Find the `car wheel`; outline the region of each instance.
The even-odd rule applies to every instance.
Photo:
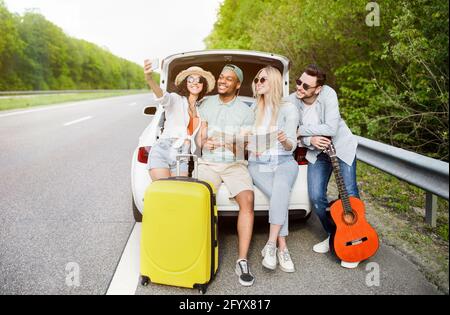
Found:
[[[142,222],[142,215],[141,213],[136,206],[134,200],[132,196],[132,209],[134,218],[136,222]]]

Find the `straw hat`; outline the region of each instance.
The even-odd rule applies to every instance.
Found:
[[[175,80],[175,84],[178,86],[184,79],[190,75],[197,75],[201,76],[205,78],[208,84],[208,88],[207,93],[211,92],[214,89],[215,85],[215,80],[214,76],[211,72],[203,70],[201,67],[194,66],[180,72],[177,76]]]

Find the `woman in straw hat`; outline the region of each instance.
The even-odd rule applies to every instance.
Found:
[[[197,149],[196,137],[201,125],[201,120],[197,108],[204,95],[214,89],[215,83],[215,79],[211,72],[206,71],[199,67],[191,67],[180,72],[175,79],[175,84],[177,88],[177,93],[170,93],[162,90],[152,77],[152,65],[149,60],[145,60],[144,65],[144,71],[147,83],[154,93],[156,98],[154,101],[165,109],[165,116],[164,129],[157,142],[150,150],[147,167],[153,180],[174,176],[176,172],[176,155],[190,153],[195,154]],[[186,161],[181,161],[180,166],[180,176],[188,176],[188,165]]]

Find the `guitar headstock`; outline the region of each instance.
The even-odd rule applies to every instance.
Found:
[[[336,151],[334,146],[333,143],[330,143],[328,147],[324,149],[323,153],[324,151],[330,158],[332,157],[336,157]]]

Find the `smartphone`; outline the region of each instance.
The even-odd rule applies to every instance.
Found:
[[[152,59],[151,62],[152,65],[151,70],[154,71],[159,69],[159,59],[155,58],[156,59]]]

